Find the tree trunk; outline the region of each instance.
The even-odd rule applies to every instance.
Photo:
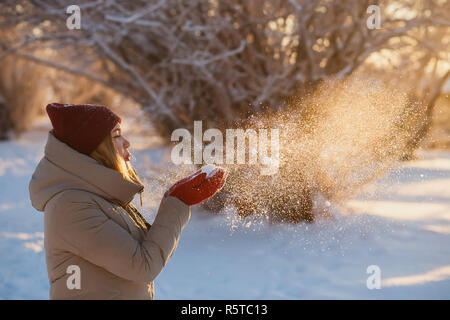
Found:
[[[12,124],[11,116],[10,111],[6,103],[1,95],[0,96],[0,140],[8,140],[9,138],[9,133],[13,127]]]

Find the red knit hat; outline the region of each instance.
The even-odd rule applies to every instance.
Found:
[[[46,106],[46,110],[52,124],[55,137],[79,152],[88,155],[97,148],[97,147],[116,125],[119,121],[121,124],[121,118],[110,110],[108,107],[88,104],[79,105],[55,103],[51,103]]]

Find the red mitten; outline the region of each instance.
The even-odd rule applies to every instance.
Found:
[[[164,195],[166,197],[171,196],[176,197],[189,206],[198,204],[210,198],[223,187],[226,178],[224,169],[218,167],[206,173],[204,169],[198,171],[190,176],[176,182]],[[210,169],[211,165],[204,168]]]

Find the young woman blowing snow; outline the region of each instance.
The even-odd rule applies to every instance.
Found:
[[[144,187],[130,163],[129,143],[121,134],[121,118],[105,106],[83,105],[72,105],[53,103],[45,107],[54,128],[49,133],[44,155],[32,176],[29,186],[30,197],[34,209],[45,212],[44,222],[46,261],[50,286],[50,299],[154,299],[153,281],[164,267],[176,248],[180,234],[190,218],[190,207],[212,197],[225,183],[225,173],[220,168],[211,179],[200,171],[174,184],[164,195],[154,222],[151,226],[131,203],[137,193],[142,194]],[[78,272],[79,281],[71,284],[73,271]]]

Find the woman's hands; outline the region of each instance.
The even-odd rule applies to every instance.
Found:
[[[193,174],[175,183],[164,195],[166,197],[171,196],[176,197],[189,206],[198,204],[210,198],[222,188],[226,179],[226,175],[224,169],[217,167],[210,171],[200,170]]]

